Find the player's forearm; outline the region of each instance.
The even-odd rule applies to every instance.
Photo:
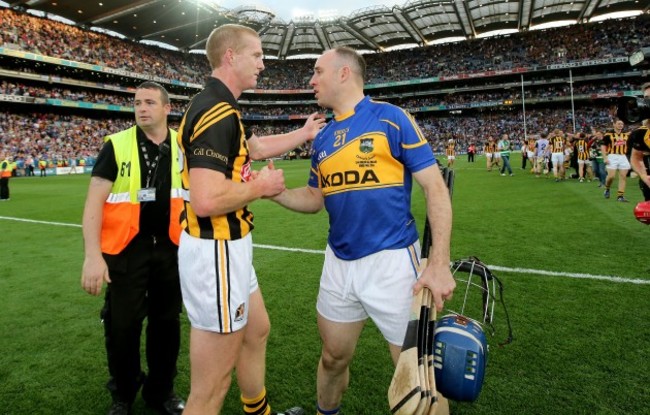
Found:
[[[432,249],[428,262],[431,265],[449,265],[450,259],[450,245],[452,225],[452,211],[451,204],[446,187],[433,194],[427,194],[427,213],[431,231]]]
[[[251,149],[250,155],[253,160],[262,160],[279,156],[301,145],[310,138],[308,133],[304,127],[284,134],[281,134],[257,137],[259,142],[255,149]]]
[[[190,204],[196,215],[200,217],[211,217],[222,216],[241,209],[256,200],[263,196],[263,192],[258,183],[254,180],[242,183],[224,180],[217,186],[191,186],[190,197]]]
[[[308,186],[292,189],[286,189],[285,191],[270,199],[286,208],[297,212],[306,213],[317,213],[323,208],[324,202],[323,197],[319,194],[320,190],[311,188]]]

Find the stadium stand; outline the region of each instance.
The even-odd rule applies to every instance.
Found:
[[[650,40],[650,16],[642,14],[634,18],[607,21],[403,50],[366,55],[369,70],[367,92],[375,98],[395,103],[408,109],[418,120],[436,152],[444,152],[444,143],[450,138],[457,139],[461,153],[470,142],[483,142],[487,136],[507,131],[517,146],[529,134],[544,134],[555,128],[571,131],[587,131],[592,127],[605,127],[611,125],[613,101],[620,96],[637,94],[646,72],[630,66],[628,56]],[[0,149],[12,155],[21,163],[27,158],[46,159],[51,166],[64,165],[74,158],[91,165],[105,135],[119,130],[132,120],[131,98],[136,85],[148,78],[165,84],[172,97],[172,125],[179,120],[189,99],[200,90],[208,69],[205,56],[166,50],[117,38],[5,8],[0,13]],[[314,59],[268,60],[257,89],[243,93],[241,101],[245,121],[260,134],[292,129],[312,112],[319,111],[308,84],[312,71]],[[66,45],[54,39],[66,38]]]

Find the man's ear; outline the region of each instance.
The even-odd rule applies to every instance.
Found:
[[[351,75],[351,70],[349,66],[344,66],[340,68],[340,79],[343,81],[347,80]]]

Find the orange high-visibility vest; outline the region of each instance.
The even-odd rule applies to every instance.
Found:
[[[6,159],[1,162],[0,163],[0,177],[5,178],[10,178],[12,174],[13,166],[12,162],[11,161],[10,163],[8,159]]]
[[[108,254],[119,254],[139,232],[140,203],[137,199],[138,192],[141,188],[141,177],[138,146],[136,136],[137,126],[128,129],[106,137],[105,141],[110,140],[113,145],[118,171],[118,176],[113,184],[112,189],[104,205],[101,236],[101,251]],[[170,128],[171,140],[171,180],[169,237],[178,246],[181,229],[180,216],[183,209],[183,205],[179,151],[176,137],[178,133]]]

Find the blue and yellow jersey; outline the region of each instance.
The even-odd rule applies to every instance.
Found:
[[[322,129],[314,141],[309,186],[320,189],[324,197],[325,207],[329,214],[330,227],[328,242],[337,257],[346,260],[357,259],[382,250],[404,248],[418,240],[416,225],[410,210],[411,202],[412,174],[437,163],[426,139],[412,117],[400,108],[390,104],[371,100],[366,96],[351,112],[335,118]]]

